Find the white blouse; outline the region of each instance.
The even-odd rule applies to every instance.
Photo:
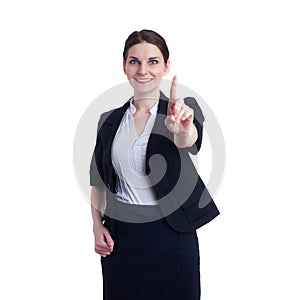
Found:
[[[130,104],[122,119],[112,145],[112,161],[114,169],[117,175],[117,186],[116,199],[122,202],[134,204],[153,205],[157,205],[157,200],[150,181],[145,172],[145,164],[146,150],[151,131],[153,127],[157,114],[158,102],[150,109],[150,114],[143,132],[139,137],[137,133],[133,117],[136,109],[132,102],[134,99],[130,99]]]

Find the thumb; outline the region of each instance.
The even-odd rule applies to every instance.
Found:
[[[114,244],[114,242],[110,234],[108,233],[110,232],[105,232],[104,236],[105,235],[106,242],[108,246],[112,247]]]
[[[175,121],[175,119],[173,115],[170,115],[166,117],[165,121],[165,125],[167,126],[172,125]]]

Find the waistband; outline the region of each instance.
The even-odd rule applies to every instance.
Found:
[[[114,199],[108,202],[105,211],[105,215],[118,220],[126,222],[136,223],[140,223],[154,221],[163,218],[163,214],[159,205],[150,205],[134,204],[122,202],[118,200]]]

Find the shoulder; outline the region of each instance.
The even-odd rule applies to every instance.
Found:
[[[194,110],[194,116],[195,120],[199,122],[201,124],[203,123],[205,119],[201,108],[200,107],[198,101],[193,97],[185,97],[184,99],[184,103],[190,107]]]
[[[125,112],[129,105],[129,100],[126,102],[121,106],[111,110],[104,112],[99,116],[98,127],[98,132],[104,123],[109,123],[113,124],[116,119],[116,117]]]

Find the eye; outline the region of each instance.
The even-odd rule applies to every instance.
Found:
[[[150,60],[149,63],[153,65],[158,64],[158,61],[156,60]]]
[[[138,61],[135,59],[133,59],[128,62],[131,64],[138,64]]]

